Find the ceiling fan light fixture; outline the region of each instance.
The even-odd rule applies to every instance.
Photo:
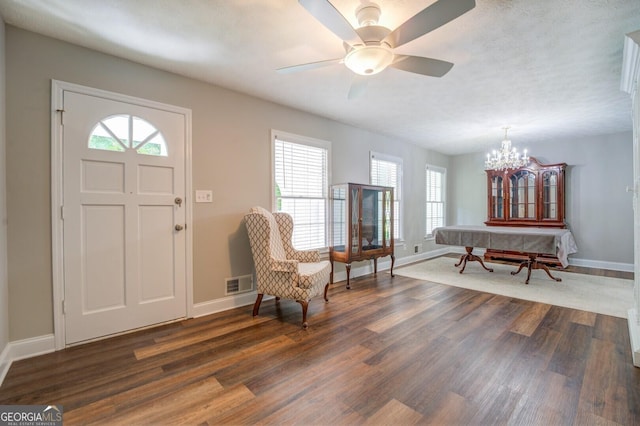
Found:
[[[356,17],[360,26],[364,26],[377,25],[381,14],[381,10],[379,6],[375,4],[371,3],[370,4],[366,4],[356,10]]]
[[[344,60],[345,65],[353,72],[360,75],[373,75],[382,71],[393,62],[394,55],[391,49],[383,45],[371,45],[369,46],[356,46],[347,54]]]

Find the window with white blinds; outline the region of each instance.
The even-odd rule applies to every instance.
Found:
[[[427,237],[431,237],[435,228],[445,225],[445,196],[446,170],[435,166],[427,165],[425,169],[426,183],[426,233]]]
[[[312,139],[280,132],[273,132],[274,210],[289,213],[293,218],[294,223],[293,240],[294,247],[299,250],[312,249],[319,249],[327,247],[327,216],[330,146],[329,142]]]
[[[370,182],[372,185],[385,186],[394,188],[394,239],[402,239],[402,230],[401,223],[402,214],[401,210],[402,202],[402,158],[374,152],[370,152]]]

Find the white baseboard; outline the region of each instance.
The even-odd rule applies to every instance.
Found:
[[[193,309],[193,317],[199,317],[232,309],[243,306],[252,305],[255,303],[257,292],[252,290],[251,292],[230,296],[205,302],[194,304]],[[263,302],[274,297],[265,295]]]
[[[13,341],[8,343],[0,356],[0,387],[12,363],[19,360],[28,358],[53,352],[55,351],[55,340],[53,334],[50,334],[17,341]]]
[[[617,271],[630,272],[634,272],[634,264],[615,262],[602,261],[579,259],[573,259],[573,258],[569,260],[570,265],[577,266],[594,268],[612,270]]]
[[[451,248],[441,248],[409,256],[404,257],[396,260],[395,266],[401,266],[433,258],[447,254],[451,252]]]
[[[17,341],[13,341],[9,343],[10,349],[9,353],[11,362],[40,355],[53,352],[55,351],[55,341],[53,333],[48,335],[44,335]]]
[[[0,386],[1,386],[6,375],[11,365],[11,361],[9,358],[9,351],[10,345],[6,344],[3,350],[0,354]]]
[[[640,367],[640,325],[638,322],[638,318],[636,309],[630,309],[628,312],[628,323],[629,331],[633,362],[634,366]]]

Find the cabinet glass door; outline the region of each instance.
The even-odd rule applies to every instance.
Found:
[[[504,219],[504,203],[503,180],[503,176],[493,176],[491,179],[491,218],[498,219]]]
[[[361,227],[362,249],[364,251],[380,248],[379,242],[380,236],[377,230],[381,229],[381,217],[378,213],[379,209],[378,198],[379,191],[367,189],[362,189],[362,206]]]
[[[347,225],[347,188],[344,186],[334,186],[331,191],[331,204],[332,208],[331,215],[331,244],[330,244],[334,251],[345,253],[348,250],[347,241],[348,230]]]
[[[542,177],[543,187],[542,199],[543,205],[543,219],[558,219],[558,173],[554,171],[548,171],[543,173]]]
[[[389,247],[393,239],[393,221],[392,202],[393,198],[391,190],[386,190],[383,197],[384,203],[384,246]]]
[[[509,180],[510,186],[510,203],[511,207],[510,216],[513,219],[527,219],[536,220],[536,199],[535,174],[527,170],[522,170],[512,174]]]
[[[491,170],[486,170],[487,184],[487,215],[488,219],[485,224],[491,226],[514,226],[554,228],[565,228],[565,172],[567,167],[567,163],[545,164],[540,163],[531,156],[529,164],[520,168],[505,171]]]
[[[359,210],[360,204],[360,192],[358,188],[351,188],[351,202],[350,206],[351,210],[351,253],[356,254],[360,252],[360,214]]]

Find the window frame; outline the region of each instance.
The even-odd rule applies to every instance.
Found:
[[[446,226],[447,220],[447,169],[445,168],[429,164],[425,164],[425,214],[424,218],[425,222],[425,239],[433,239],[434,237],[433,232],[429,232],[428,227],[429,219],[428,214],[429,210],[428,205],[431,203],[438,203],[429,201],[430,197],[429,190],[430,190],[429,179],[428,175],[430,171],[433,172],[442,174],[441,196],[442,212],[442,226]]]
[[[329,249],[329,197],[331,181],[331,160],[332,154],[330,141],[323,140],[282,131],[273,129],[271,131],[271,154],[270,158],[271,168],[271,211],[279,211],[276,194],[276,141],[279,140],[284,142],[308,146],[326,150],[326,181],[323,188],[324,214],[324,242],[322,247],[306,248],[302,248],[294,247],[301,250],[318,250],[322,253],[328,253]],[[294,218],[294,229],[295,227],[295,216]]]
[[[126,114],[120,113],[107,116],[99,120],[93,127],[90,133],[87,145],[88,149],[92,149],[113,152],[124,153],[128,151],[134,151],[138,154],[156,157],[169,157],[169,148],[163,134],[154,124],[143,118],[133,114]],[[106,148],[98,146],[92,146],[94,142],[94,137],[100,137],[112,140],[116,149]],[[152,131],[147,133],[141,141],[136,145],[135,134],[140,125],[147,125]],[[160,153],[148,152],[149,147],[153,145],[158,145]],[[126,130],[126,138],[122,138],[117,134],[119,130]],[[126,129],[123,127],[123,123],[112,121],[119,118],[126,120]],[[107,135],[99,135],[100,131]],[[154,142],[157,137],[160,140]]]
[[[404,237],[403,226],[403,162],[403,158],[374,151],[370,151],[369,160],[369,181],[371,185],[382,186],[388,186],[373,182],[373,161],[381,161],[395,163],[397,166],[396,187],[394,189],[394,202],[396,205],[394,211],[394,218],[397,223],[397,229],[394,229],[394,241],[401,245]]]

